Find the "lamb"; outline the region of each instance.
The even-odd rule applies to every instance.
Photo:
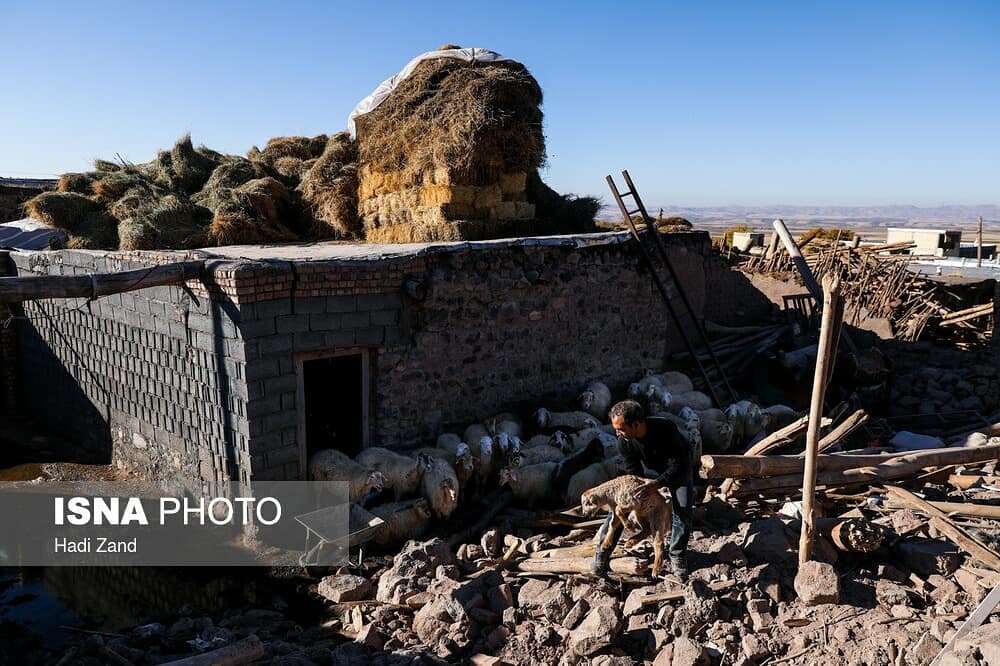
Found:
[[[547,444],[542,444],[537,446],[522,449],[520,461],[520,466],[527,466],[549,462],[561,462],[565,457],[564,453],[558,448]]]
[[[514,498],[531,506],[544,501],[549,497],[552,489],[554,476],[560,464],[555,462],[549,462],[532,465],[527,465],[516,469],[508,468],[501,469],[499,476],[501,486],[506,485],[511,488]]]
[[[600,426],[600,422],[591,415],[581,411],[563,412],[554,412],[544,408],[541,408],[534,413],[534,420],[540,430],[563,429],[577,431],[587,428]]]
[[[683,373],[674,371],[666,371],[662,373],[651,375],[659,380],[660,384],[664,390],[672,394],[686,392],[694,390],[693,384],[690,378]]]
[[[637,502],[634,497],[636,490],[648,481],[644,478],[633,475],[623,475],[601,484],[582,493],[580,498],[583,514],[592,515],[601,510],[613,512],[616,518],[624,527],[634,527],[639,529],[639,533],[626,542],[626,548],[632,547],[648,534],[652,537],[654,556],[652,567],[652,574],[654,578],[659,576],[662,570],[665,543],[669,538],[672,527],[672,511],[670,503],[659,493],[653,493],[641,502]],[[608,530],[601,547],[605,550],[610,550],[614,545],[612,541],[615,530]]]
[[[458,502],[459,480],[455,470],[445,459],[426,457],[422,458],[425,468],[421,481],[421,491],[424,498],[428,500],[433,511],[439,518],[446,519],[457,509]]]
[[[597,381],[591,381],[578,398],[578,402],[581,410],[588,413],[601,421],[608,419],[608,414],[611,404],[611,394],[610,390],[604,383]]]
[[[712,408],[712,409],[697,411],[700,422],[700,431],[702,442],[707,449],[714,452],[720,452],[729,450],[733,443],[733,427],[722,410]]]
[[[572,451],[573,447],[572,439],[561,431],[555,431],[552,435],[540,434],[534,436],[522,444],[523,449],[531,448],[539,446],[552,446],[560,450],[565,453]]]
[[[418,460],[389,450],[381,447],[371,447],[360,452],[356,458],[357,462],[373,470],[381,472],[385,478],[385,487],[393,491],[395,500],[399,501],[402,497],[416,493],[423,475],[424,467]]]
[[[622,471],[622,463],[619,457],[614,459],[593,463],[573,475],[568,482],[565,496],[567,504],[575,504],[580,496],[586,491],[618,476]]]
[[[677,414],[685,407],[689,407],[694,410],[706,410],[712,408],[712,401],[707,395],[699,391],[692,390],[690,391],[672,394],[668,408],[670,412]]]
[[[373,539],[376,543],[384,545],[421,537],[426,532],[433,516],[429,503],[424,497],[409,501],[383,504],[370,509],[370,513],[386,521],[375,534]]]
[[[309,461],[308,472],[309,479],[315,481],[346,481],[349,485],[349,500],[353,503],[363,504],[366,500],[377,495],[383,491],[385,484],[385,477],[381,472],[371,470],[353,460],[345,454],[335,449],[323,449],[315,453]]]

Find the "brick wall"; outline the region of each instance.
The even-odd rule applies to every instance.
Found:
[[[296,359],[305,354],[349,349],[367,351],[371,362],[371,442],[388,446],[413,446],[500,410],[570,400],[588,379],[601,378],[614,387],[626,384],[645,369],[661,369],[664,355],[683,347],[634,248],[620,234],[430,246],[410,253],[290,261],[211,258],[202,282],[138,291],[103,299],[77,311],[78,302],[51,301],[29,306],[19,342],[22,364],[35,370],[24,379],[33,409],[56,417],[70,400],[86,402],[67,421],[82,421],[85,414],[109,424],[112,457],[119,464],[151,474],[182,474],[215,480],[229,473],[260,479],[298,479],[301,467],[299,381]],[[669,251],[695,309],[710,319],[731,323],[761,316],[770,306],[740,274],[711,259],[708,235],[697,232],[665,236]],[[17,256],[19,273],[71,274],[118,270],[200,254],[60,252]],[[57,403],[45,399],[56,384],[68,395]]]

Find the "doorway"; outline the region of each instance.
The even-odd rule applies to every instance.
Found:
[[[368,421],[370,386],[369,381],[369,355],[367,350],[347,350],[334,352],[315,352],[296,356],[298,383],[300,469],[302,478],[306,478],[308,459],[319,449],[333,448],[353,457],[368,444]]]

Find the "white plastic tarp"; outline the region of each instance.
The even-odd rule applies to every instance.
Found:
[[[359,102],[349,116],[348,123],[348,130],[352,138],[356,138],[356,131],[355,118],[371,111],[378,107],[402,81],[406,79],[422,61],[443,58],[449,58],[461,60],[468,62],[486,62],[513,61],[491,50],[480,48],[462,48],[430,51],[422,54],[409,61],[405,67],[396,74],[382,82],[373,92]]]

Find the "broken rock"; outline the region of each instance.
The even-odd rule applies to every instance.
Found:
[[[343,574],[323,577],[317,587],[317,592],[322,596],[335,603],[364,600],[370,598],[371,584],[367,578],[354,575]]]
[[[394,558],[392,567],[380,576],[375,599],[387,603],[403,604],[411,595],[424,591],[435,577],[437,567],[458,564],[446,542],[440,539],[433,539],[425,542],[408,541]]]
[[[576,654],[587,656],[596,652],[610,645],[616,641],[621,631],[622,620],[616,608],[607,605],[594,608],[590,611],[579,626],[570,633],[569,640],[569,645]]]
[[[699,643],[689,638],[681,637],[674,641],[672,645],[673,651],[671,662],[671,666],[708,666],[710,660],[704,647]]]
[[[750,524],[742,549],[748,559],[754,563],[791,564],[794,560],[795,554],[791,550],[791,541],[786,530],[786,525],[781,519],[774,517],[763,520],[757,520]]]
[[[816,605],[828,603],[838,603],[840,596],[840,584],[836,571],[832,565],[820,562],[810,561],[800,565],[799,570],[794,582],[794,588],[800,599],[807,605]]]
[[[691,580],[685,591],[684,600],[685,606],[694,620],[705,623],[711,623],[719,618],[719,601],[716,594],[704,580],[696,579]]]

